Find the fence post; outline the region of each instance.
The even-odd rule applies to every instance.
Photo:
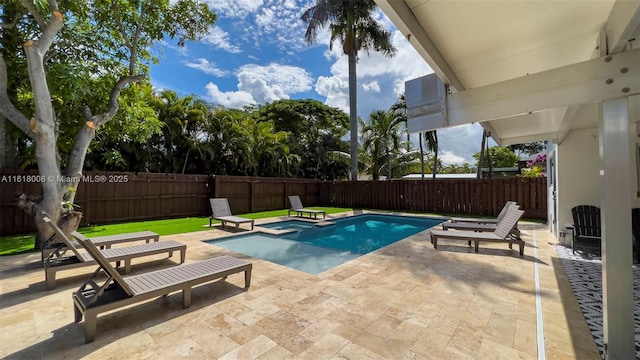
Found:
[[[254,182],[250,179],[248,179],[249,185],[250,185],[249,188],[250,206],[250,211],[248,212],[253,213],[254,211]]]
[[[220,197],[219,190],[219,181],[220,181],[218,176],[214,176],[214,184],[213,188],[214,198],[218,198]]]
[[[207,183],[208,190],[207,192],[208,198],[214,198],[215,196],[215,175],[211,175],[208,180]]]
[[[287,182],[285,179],[283,182],[284,189],[283,194],[283,209],[286,209],[287,207],[287,201],[288,195]]]

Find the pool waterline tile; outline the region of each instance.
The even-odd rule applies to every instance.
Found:
[[[256,231],[278,236],[287,234],[294,233],[301,230],[301,229],[290,228],[278,229],[267,227],[267,225],[277,223],[294,222],[292,221],[300,222],[304,222],[309,223],[315,225],[308,229],[318,228],[335,225],[335,222],[322,220],[323,221],[315,221],[312,219],[306,219],[304,220],[287,220],[261,224],[256,224]]]
[[[369,214],[339,218],[334,222],[322,222],[323,226],[315,226],[320,223],[296,220],[288,220],[268,223],[260,225],[264,230],[205,242],[256,258],[265,260],[316,275],[359,257],[388,246],[440,224],[443,220],[424,217]],[[283,229],[270,229],[263,226],[274,225]],[[313,227],[303,228],[307,224],[314,224]],[[288,227],[295,229],[284,229]]]

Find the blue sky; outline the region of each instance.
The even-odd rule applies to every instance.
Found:
[[[182,95],[195,94],[212,103],[237,108],[250,104],[262,104],[280,99],[316,99],[330,106],[349,112],[347,57],[341,54],[341,45],[334,42],[333,51],[329,49],[329,31],[319,31],[317,44],[308,47],[304,39],[306,25],[299,16],[316,1],[310,0],[206,0],[212,10],[218,14],[218,20],[208,36],[197,43],[189,43],[182,49],[169,42],[163,43],[159,50],[160,64],[151,66],[151,77],[153,85],[158,88],[174,90]],[[381,11],[376,14],[380,23],[392,32],[392,42],[399,52],[392,58],[386,58],[378,53],[361,53],[357,68],[358,78],[358,114],[365,119],[374,110],[388,109],[404,91],[404,81],[432,73],[429,67]],[[441,158],[445,164],[469,162],[474,165],[473,153],[479,151],[482,130],[477,124],[438,131]]]

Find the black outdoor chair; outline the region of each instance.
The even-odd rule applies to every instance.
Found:
[[[636,251],[636,263],[640,265],[640,208],[633,208],[632,211],[632,233],[635,240],[635,244],[634,244]]]
[[[582,248],[601,252],[601,220],[600,209],[597,207],[589,205],[580,205],[572,208],[573,222],[573,230],[572,251],[575,255],[575,250],[578,248]]]

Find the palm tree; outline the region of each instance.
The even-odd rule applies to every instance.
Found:
[[[289,151],[288,142],[289,132],[280,131],[276,132],[275,127],[272,122],[264,121],[258,121],[251,116],[247,116],[238,123],[234,124],[238,129],[244,140],[240,147],[242,155],[241,159],[245,175],[254,176],[264,176],[289,175],[289,171],[299,163],[299,157],[294,156],[290,156]]]
[[[424,139],[427,145],[427,149],[433,152],[434,154],[432,170],[433,176],[435,180],[438,169],[437,165],[438,163],[438,139],[437,135],[436,130],[431,130],[433,131],[428,131],[424,133],[421,133],[421,135],[424,134]]]
[[[305,11],[301,18],[308,26],[305,35],[306,42],[310,45],[316,42],[318,30],[327,25],[331,33],[330,42],[330,49],[332,49],[334,40],[340,40],[344,54],[348,55],[349,78],[350,126],[351,179],[356,182],[358,174],[358,163],[357,159],[358,143],[357,86],[356,67],[358,52],[364,49],[367,53],[371,50],[380,51],[386,56],[393,56],[397,50],[391,43],[389,31],[383,29],[381,25],[375,20],[373,12],[378,7],[373,0],[316,0],[316,4]]]
[[[401,140],[400,128],[405,122],[404,118],[394,111],[384,111],[378,110],[370,114],[368,123],[362,123],[362,130],[363,148],[369,152],[372,156],[373,170],[372,174],[375,181],[377,180],[380,170],[385,161],[389,180],[392,176],[391,153],[399,148]]]
[[[433,178],[435,179],[437,171],[438,157],[438,139],[436,130],[432,130],[424,133],[419,133],[419,148],[420,152],[421,174],[422,181],[424,179],[425,169],[424,158],[423,137],[427,145],[427,149],[434,152],[433,164],[432,168]],[[406,115],[406,98],[405,94],[401,94],[397,102],[392,105],[389,110],[397,112],[404,118],[405,124],[407,120]],[[409,135],[408,128],[407,130],[407,138]]]
[[[184,174],[188,165],[194,166],[192,153],[197,153],[195,157],[202,157],[204,150],[201,146],[199,139],[203,132],[203,125],[209,110],[205,102],[192,94],[181,98],[175,91],[165,90],[155,96],[154,103],[158,116],[163,125],[162,133],[149,140],[148,144],[155,144],[155,157],[154,161],[164,166],[164,171]]]

